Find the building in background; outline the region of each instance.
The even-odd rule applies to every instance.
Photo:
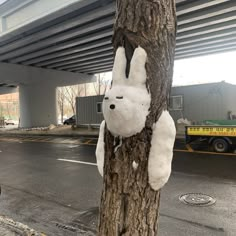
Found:
[[[100,124],[104,118],[103,119],[102,108],[102,103],[104,95],[95,95],[97,96],[78,97],[76,99],[76,121],[77,125],[86,124]]]
[[[171,92],[170,103],[170,113],[175,121],[181,118],[187,119],[193,123],[198,124],[205,120],[225,120],[232,119],[233,115],[236,111],[236,86],[225,82],[221,82],[217,83],[213,83],[203,84],[184,86],[173,87]]]
[[[227,120],[231,119],[235,117],[236,111],[236,86],[225,82],[221,82],[217,83],[202,84],[194,85],[173,87],[171,92],[170,101],[170,108],[169,106],[170,113],[176,123],[180,119],[186,119],[194,124],[198,124],[205,120]],[[102,112],[102,104],[103,94],[98,96],[82,97],[78,97],[76,102],[77,120],[77,124],[100,124],[103,119]]]

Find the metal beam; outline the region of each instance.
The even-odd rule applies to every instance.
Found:
[[[13,59],[10,60],[11,63],[17,63],[19,62],[28,60],[32,58],[36,58],[43,55],[53,53],[53,54],[58,51],[80,45],[100,39],[111,36],[113,32],[109,28],[100,31],[91,35],[89,35],[83,36],[79,38],[70,40],[66,42],[64,42],[54,46],[52,46],[49,48],[43,49],[39,51],[35,52]],[[2,60],[1,56],[0,58],[0,62]]]
[[[231,0],[232,1],[227,1],[229,2],[219,4],[213,7],[202,9],[201,11],[191,12],[192,13],[182,15],[178,17],[178,26],[192,22],[208,18],[210,19],[212,17],[234,11],[236,10],[236,2]]]
[[[113,62],[113,56],[105,56],[107,57],[103,57],[98,59],[93,60],[89,60],[85,62],[81,63],[78,65],[68,68],[60,67],[56,69],[58,70],[75,71],[78,69],[76,68],[86,67],[86,68],[91,66],[105,64],[108,62]]]
[[[51,24],[51,26],[53,21],[54,23],[57,19],[62,17],[66,15],[73,15],[75,14],[80,15],[83,10],[87,9],[91,6],[95,7],[97,6],[101,6],[101,4],[100,0],[84,0],[82,1],[78,1],[69,5],[66,7],[60,10],[48,15],[47,16],[34,21],[31,23],[17,29],[11,32],[1,36],[1,40],[0,45],[2,45],[10,41],[13,41],[18,39],[22,37],[22,35],[27,35],[27,32],[32,32],[29,34],[35,33],[38,29],[42,28],[41,29],[45,28],[47,24]],[[43,28],[42,25],[42,21],[43,23]]]
[[[185,32],[179,33],[177,35],[177,39],[182,39],[191,37],[196,36],[204,35],[213,32],[215,32],[228,29],[232,29],[236,28],[236,20],[233,20],[229,22],[225,22],[218,24],[207,26],[200,29],[196,29]]]
[[[37,64],[41,64],[37,66],[44,66],[46,65],[55,63],[73,58],[74,55],[76,57],[79,53],[79,55],[83,54],[84,51],[90,51],[90,49],[95,50],[93,49],[102,46],[107,47],[111,45],[111,37],[104,37],[106,38],[99,39],[95,41],[89,42],[85,44],[77,46],[57,52],[49,54],[44,55],[46,56],[41,56],[25,61],[21,58],[22,57],[18,58],[19,61],[23,61],[23,64],[28,65]]]
[[[187,0],[176,0],[176,4],[178,4],[183,3],[189,1]]]
[[[51,43],[51,40],[55,43],[59,41],[61,36],[62,40],[64,40],[70,37],[77,36],[78,34],[78,30],[77,29],[73,30],[70,29],[75,28],[77,28],[85,24],[96,21],[96,20],[109,15],[112,16],[112,20],[113,19],[113,15],[115,11],[114,3],[113,3],[103,7],[99,8],[71,19],[67,20],[56,25],[54,25],[46,29],[33,34],[33,35],[26,36],[18,40],[8,44],[1,49],[1,54],[3,54],[18,48],[24,47],[29,44],[34,43],[34,47],[37,48],[37,45],[43,43],[47,42]],[[53,41],[54,36],[55,34],[56,42],[55,40]],[[63,35],[68,36],[63,38],[62,37]],[[84,32],[79,32],[80,35]],[[89,28],[89,25],[85,26]]]
[[[198,57],[206,55],[221,53],[225,52],[236,51],[236,46],[231,46],[227,47],[223,47],[210,50],[206,51],[203,51],[195,53],[188,53],[181,55],[176,55],[175,60],[184,59],[195,57]]]
[[[55,59],[54,62],[55,63],[48,62],[48,61],[36,64],[36,66],[47,66],[47,68],[53,68],[64,65],[70,64],[75,62],[80,59],[82,60],[88,56],[88,57],[92,55],[92,57],[97,54],[109,51],[111,52],[113,49],[111,45],[109,45],[107,46],[98,47],[96,48],[91,50],[87,50],[81,53],[77,53],[72,55],[73,56],[68,56],[64,58],[60,58],[56,61]]]
[[[103,59],[91,61],[90,63],[80,64],[78,67],[68,70],[65,71],[76,72],[82,69],[87,69],[92,68],[96,66],[104,65],[113,64],[113,57],[108,57]]]
[[[223,30],[199,36],[199,35],[187,38],[182,39],[178,39],[178,36],[177,39],[177,45],[183,45],[190,44],[194,42],[198,42],[207,40],[211,40],[216,39],[222,37],[227,37],[231,35],[235,35],[236,31],[236,29],[226,29],[228,30]]]
[[[65,70],[77,67],[83,63],[80,62],[85,62],[100,58],[104,58],[108,56],[113,56],[113,50],[110,50],[97,54],[91,56],[85,57],[75,60],[74,60],[71,62],[63,63],[63,62],[59,64],[56,66],[49,66],[46,68],[53,69]]]
[[[193,53],[205,51],[209,51],[213,49],[217,49],[220,48],[236,46],[236,41],[234,40],[230,41],[228,41],[227,44],[218,43],[214,44],[212,44],[205,46],[198,47],[184,50],[174,52],[176,56],[185,54],[189,53]]]
[[[97,21],[86,25],[60,34],[59,35],[52,38],[49,38],[39,42],[13,51],[2,55],[0,55],[0,60],[4,60],[13,58],[24,54],[29,53],[48,47],[52,45],[59,44],[59,43],[72,38],[78,37],[78,35],[83,35],[88,34],[94,31],[95,32],[107,27],[111,27],[113,24],[113,17],[109,17]]]
[[[94,67],[90,69],[86,69],[86,73],[93,73],[93,71],[97,70],[108,69],[112,69],[113,67],[113,63],[111,64],[110,62],[109,64],[97,66],[94,66]]]
[[[226,22],[230,22],[228,21],[235,20],[236,18],[236,13],[234,10],[233,12],[229,12],[224,14],[215,16],[210,18],[210,21],[208,18],[200,20],[201,21],[195,21],[187,24],[181,25],[178,28],[178,33],[180,33],[185,32],[190,30],[199,29],[200,31],[200,28],[204,27],[221,23]]]
[[[177,47],[176,47],[175,51],[177,52],[178,51],[182,51],[187,49],[204,47],[205,46],[214,44],[218,43],[224,45],[228,43],[226,42],[235,41],[236,41],[236,33],[227,37],[224,37],[226,36],[220,37],[215,39],[205,40],[198,42],[190,43],[192,44],[181,45]]]
[[[222,3],[230,1],[231,0],[200,0],[192,2],[188,3],[186,0],[186,4],[181,6],[177,7],[177,16],[181,15],[195,11],[209,7]]]
[[[113,20],[115,9],[114,4],[116,0],[109,0],[109,5],[102,5],[101,0],[84,0],[84,6],[88,6],[85,2],[90,2],[89,8],[84,8],[71,10],[72,14],[68,14],[56,13],[61,17],[52,22],[42,23],[38,28],[32,29],[32,24],[25,33],[26,37],[22,39],[20,35],[12,37],[17,41],[8,44],[0,43],[2,46],[0,52],[0,61],[3,60],[13,63],[21,63],[25,65],[31,65],[39,67],[43,67],[52,68],[60,70],[86,70],[91,73],[104,69],[110,68],[113,61],[113,57],[111,41]],[[206,52],[213,53],[218,50],[227,50],[235,46],[234,40],[236,39],[236,0],[176,0],[178,20],[178,28],[176,46],[176,59],[186,55],[187,57],[202,54]],[[75,12],[79,13],[76,16]],[[31,31],[34,34],[30,35]]]
[[[90,72],[83,72],[81,73],[92,74],[97,74],[101,73],[110,72],[112,71],[112,68],[104,68],[104,69],[92,71]]]
[[[99,65],[92,68],[82,68],[77,71],[75,71],[76,73],[82,71],[83,71],[84,74],[84,71],[87,71],[87,73],[94,73],[92,72],[96,70],[111,69],[112,71],[113,66],[113,62],[112,64],[108,63],[110,64],[103,65]]]

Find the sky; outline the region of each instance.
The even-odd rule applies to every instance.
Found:
[[[198,84],[218,82],[224,81],[232,84],[236,84],[236,50],[231,52],[223,53],[191,58],[179,60],[175,61],[174,69],[173,82],[173,86],[190,85],[194,84]],[[111,79],[113,73],[109,72],[105,74],[107,79]]]
[[[173,84],[174,86],[183,85],[197,84],[202,83],[207,83],[224,81],[232,84],[236,84],[236,51],[232,51],[232,52],[217,54],[180,60],[175,61],[174,69]]]

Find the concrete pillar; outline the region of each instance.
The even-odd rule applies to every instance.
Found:
[[[51,124],[57,124],[57,117],[56,94],[56,87],[52,85],[42,83],[40,84],[20,85],[19,88],[20,112],[20,128],[41,127],[45,127]]]
[[[78,73],[74,73],[70,72],[53,70],[21,65],[5,63],[0,62],[0,75],[5,75],[0,77],[0,82],[9,85],[19,85],[20,114],[20,127],[24,128],[39,127],[43,127],[47,126],[51,124],[57,124],[56,93],[56,87],[66,86],[79,84],[84,83],[95,82],[95,76]]]

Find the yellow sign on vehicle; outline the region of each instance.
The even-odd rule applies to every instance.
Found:
[[[202,136],[235,136],[236,138],[236,127],[228,127],[218,126],[214,127],[210,126],[189,126],[191,127],[187,127],[187,135]]]

